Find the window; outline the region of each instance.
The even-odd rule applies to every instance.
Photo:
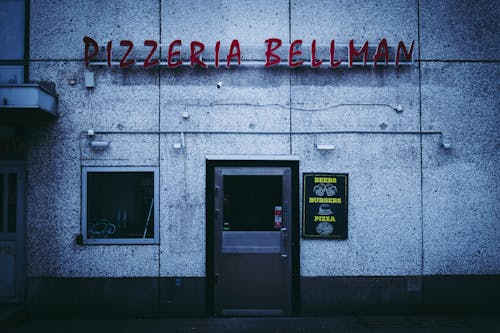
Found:
[[[82,237],[84,244],[158,244],[158,182],[157,169],[150,167],[84,167],[82,174]]]
[[[1,0],[0,5],[0,84],[23,84],[26,78],[25,68],[27,68],[26,41],[25,37],[27,33],[26,24],[26,0]]]

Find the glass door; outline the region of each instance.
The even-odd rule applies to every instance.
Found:
[[[289,238],[291,231],[290,207],[291,203],[291,168],[275,167],[215,167],[215,201],[215,251],[214,308],[217,315],[228,316],[240,316],[271,315],[280,316],[289,315],[291,310],[291,242]]]

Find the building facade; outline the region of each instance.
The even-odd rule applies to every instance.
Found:
[[[499,213],[499,28],[500,10],[494,1],[478,1],[472,5],[462,1],[255,1],[84,1],[13,0],[1,2],[1,123],[2,226],[1,239],[2,302],[24,302],[31,313],[210,315],[311,315],[355,312],[490,311],[499,305],[500,242]]]

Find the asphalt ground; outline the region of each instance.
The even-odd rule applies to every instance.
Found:
[[[29,332],[40,333],[48,332],[53,333],[115,333],[135,332],[158,333],[230,333],[234,332],[243,333],[334,333],[383,332],[393,333],[398,332],[474,333],[480,332],[491,333],[500,332],[500,315],[426,316],[344,316],[322,317],[234,318],[140,318],[118,317],[111,318],[57,317],[26,318],[0,330],[6,333],[25,333]]]

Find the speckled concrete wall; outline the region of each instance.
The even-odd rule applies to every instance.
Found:
[[[349,172],[349,239],[344,241],[300,240],[301,276],[400,276],[428,274],[500,274],[500,251],[498,167],[499,118],[498,63],[499,46],[498,27],[500,10],[494,1],[481,1],[470,7],[461,1],[384,1],[348,3],[341,1],[188,1],[87,1],[80,3],[65,1],[31,0],[30,79],[55,82],[59,100],[57,122],[28,125],[27,184],[27,257],[29,277],[173,277],[180,276],[201,277],[205,276],[205,156],[215,154],[290,154],[300,157],[300,172]],[[314,38],[326,45],[333,38],[345,45],[349,39],[374,43],[385,37],[391,43],[415,40],[415,66],[397,68],[296,69],[280,68],[160,69],[92,67],[96,81],[95,89],[84,88],[83,37],[88,35],[99,41],[128,39],[141,43],[148,38],[166,43],[178,38],[184,41],[199,40],[213,45],[217,39],[225,43],[236,37],[242,45],[260,45],[269,37],[307,40]],[[81,166],[158,166],[160,178],[160,245],[128,245],[78,246],[74,240],[81,231]],[[100,152],[90,150],[83,131],[118,132],[96,135],[111,142],[110,149]],[[422,131],[442,132],[451,143],[451,150],[440,147],[440,134],[418,134]],[[315,143],[334,144],[336,150],[322,153],[313,148]],[[174,149],[182,131],[186,132],[184,149]],[[214,83],[221,81],[224,85],[218,90]],[[403,113],[393,110],[400,103]],[[232,134],[209,134],[213,131]]]
[[[461,1],[421,1],[421,73],[422,79],[421,116],[422,130],[440,130],[451,144],[451,149],[444,151],[438,147],[439,137],[424,136],[422,142],[422,157],[423,177],[422,181],[424,258],[423,274],[498,274],[500,270],[500,215],[499,160],[500,91],[497,83],[500,78],[499,55],[500,47],[499,27],[500,9],[493,1],[476,1],[473,6]]]

